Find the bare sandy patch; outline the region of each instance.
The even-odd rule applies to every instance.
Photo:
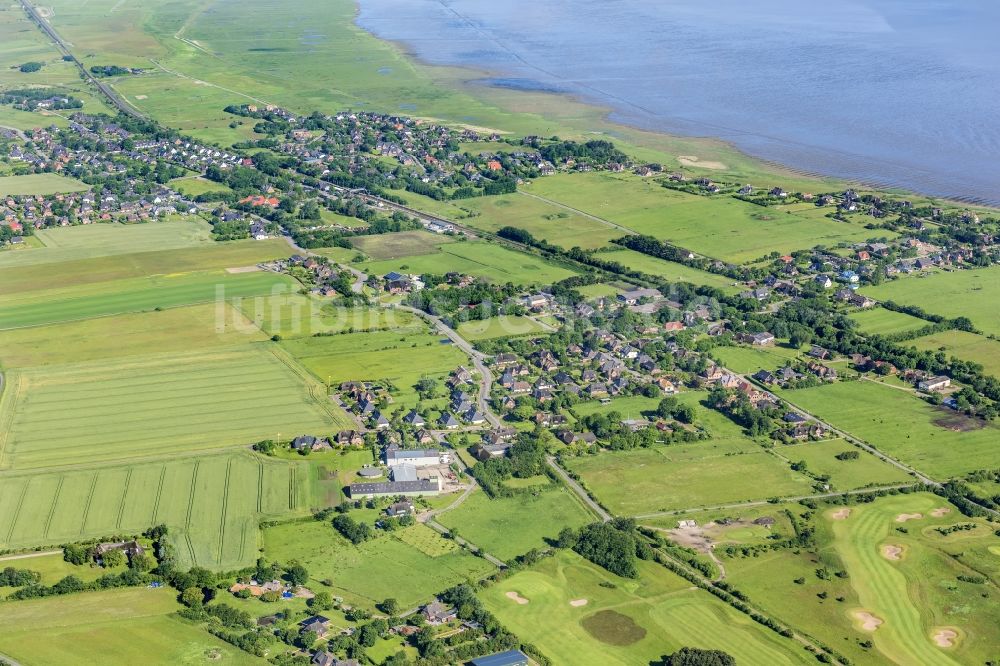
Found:
[[[881,553],[884,558],[894,561],[898,561],[902,559],[903,549],[901,546],[895,545],[883,545],[881,549]]]
[[[226,268],[226,272],[232,274],[236,274],[254,272],[260,271],[262,269],[258,266],[254,265],[255,266],[234,267]]]
[[[835,511],[830,514],[830,518],[834,520],[845,520],[849,517],[851,513],[851,509],[847,508],[842,508]]]
[[[722,170],[728,167],[723,163],[718,161],[702,160],[699,157],[691,155],[679,155],[678,158],[679,163],[685,166],[698,167],[715,170]]]
[[[946,507],[943,507],[932,510],[930,513],[931,516],[936,517],[941,517],[951,512],[951,509]]]
[[[529,603],[528,599],[523,597],[515,591],[509,591],[504,594],[507,598],[515,602],[519,605],[525,605]]]
[[[940,628],[935,630],[932,639],[937,646],[943,648],[949,648],[954,647],[955,642],[959,635],[958,632],[953,629],[947,628]]]
[[[569,602],[570,607],[580,607],[584,606],[588,604],[588,599],[576,599]]]
[[[910,520],[915,520],[923,518],[923,514],[919,513],[902,513],[896,517],[895,521],[899,523],[904,523]]]
[[[873,632],[879,628],[884,623],[882,619],[879,618],[867,611],[860,611],[854,611],[853,616],[860,624],[860,628],[865,631]]]
[[[148,95],[142,94],[135,96],[135,99],[140,100],[144,100],[148,99]]]

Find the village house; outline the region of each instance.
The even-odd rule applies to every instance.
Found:
[[[939,391],[950,386],[951,382],[950,378],[943,376],[936,376],[918,381],[918,389],[931,392]]]

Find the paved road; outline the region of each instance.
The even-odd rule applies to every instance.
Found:
[[[481,353],[473,348],[471,344],[463,338],[453,329],[443,322],[440,318],[418,309],[403,305],[397,305],[396,307],[421,317],[436,327],[438,331],[450,339],[454,345],[467,354],[482,377],[477,398],[478,407],[492,427],[499,428],[501,424],[499,417],[490,409],[489,400],[494,377],[491,371],[484,362],[486,357]]]
[[[552,456],[546,456],[546,462],[578,497],[604,522],[609,522],[612,516],[606,511],[594,500],[589,495],[578,482],[577,482],[562,468],[558,464]]]

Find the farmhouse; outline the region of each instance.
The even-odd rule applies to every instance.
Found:
[[[950,386],[951,382],[950,378],[943,376],[936,376],[921,380],[918,384],[918,388],[925,391],[938,391]]]
[[[442,624],[455,619],[457,615],[454,609],[436,600],[431,603],[424,606],[421,612],[429,624],[436,625]]]
[[[386,482],[364,483],[350,484],[349,491],[351,498],[356,499],[390,496],[404,496],[404,497],[441,494],[441,484],[439,478],[434,478],[400,482],[392,481]]]
[[[359,662],[355,659],[350,659],[342,660],[330,653],[324,650],[320,650],[314,654],[310,663],[313,666],[358,666]]]
[[[298,624],[303,632],[310,631],[314,632],[320,638],[325,637],[329,630],[331,621],[323,615],[317,615],[306,618]]]
[[[636,305],[640,300],[645,299],[655,300],[663,297],[658,290],[650,288],[640,288],[618,294],[618,300],[628,305]]]
[[[385,510],[386,514],[391,517],[397,517],[412,514],[415,510],[413,503],[409,500],[402,500],[391,505]]]
[[[320,438],[309,435],[303,435],[295,438],[291,444],[292,448],[297,451],[308,450],[312,451],[327,450],[332,448],[330,442],[325,438]]]
[[[389,466],[399,465],[404,463],[412,465],[416,467],[431,466],[435,466],[441,464],[448,464],[450,461],[450,455],[445,451],[434,449],[402,449],[390,447],[385,450],[384,454],[385,464]]]
[[[122,551],[130,560],[135,557],[143,555],[145,551],[137,541],[133,540],[125,542],[107,542],[98,544],[94,550],[94,556],[96,560],[100,562],[104,554],[114,550]]]

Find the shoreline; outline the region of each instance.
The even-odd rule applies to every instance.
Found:
[[[994,201],[980,197],[949,196],[924,192],[876,178],[846,177],[789,164],[749,153],[732,141],[716,135],[704,134],[683,134],[647,127],[623,117],[622,111],[582,93],[539,86],[537,90],[496,84],[492,81],[519,80],[508,73],[469,65],[436,64],[425,59],[406,41],[383,37],[360,23],[362,0],[351,0],[354,7],[352,25],[364,34],[388,46],[416,69],[425,73],[432,84],[452,89],[508,112],[519,113],[514,107],[534,99],[582,111],[587,115],[595,115],[599,128],[587,129],[543,110],[534,109],[533,113],[554,123],[567,124],[582,137],[589,134],[622,142],[633,148],[653,151],[665,159],[664,168],[689,171],[693,169],[705,174],[730,175],[738,180],[742,177],[802,179],[818,186],[874,190],[936,202],[946,202],[983,211],[1000,211],[1000,199]],[[679,158],[693,156],[704,162],[722,162],[724,169],[712,169],[683,161]],[[842,153],[847,158],[864,159],[847,153]],[[668,148],[661,144],[681,144]],[[641,108],[625,100],[630,107]],[[677,119],[695,125],[695,121]]]

